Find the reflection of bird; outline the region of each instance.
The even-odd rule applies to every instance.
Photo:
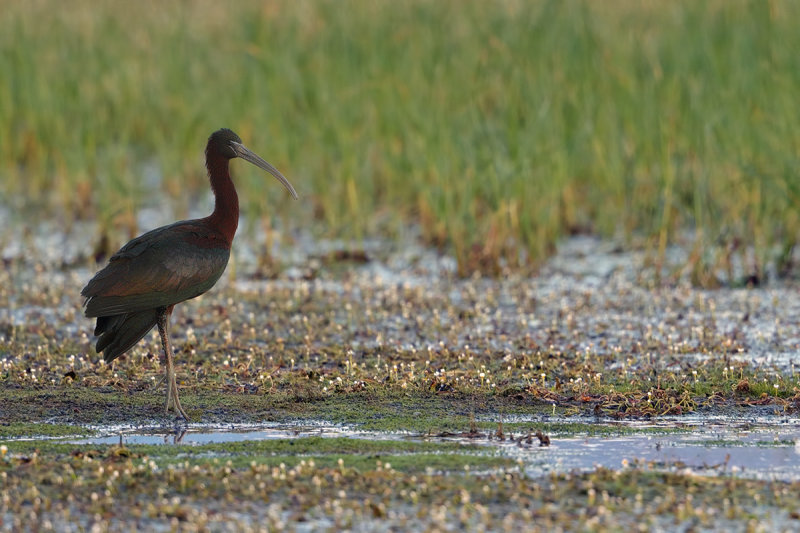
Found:
[[[214,212],[206,218],[179,222],[152,230],[132,240],[111,257],[107,266],[97,273],[80,293],[85,297],[86,316],[98,318],[94,334],[100,336],[96,345],[97,353],[103,352],[105,361],[110,362],[128,350],[157,324],[166,358],[166,373],[167,389],[166,412],[173,406],[184,419],[188,418],[179,401],[169,333],[169,320],[175,304],[195,297],[209,290],[221,276],[228,262],[232,241],[238,225],[239,211],[238,197],[229,172],[229,160],[239,156],[273,175],[297,198],[294,188],[278,170],[245,147],[239,137],[231,130],[221,129],[211,135],[206,146],[206,164],[215,200]]]

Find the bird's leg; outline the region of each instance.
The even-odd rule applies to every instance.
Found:
[[[175,408],[188,423],[189,419],[181,405],[179,398],[177,385],[175,375],[174,368],[173,368],[172,391],[172,396]]]
[[[157,325],[165,355],[165,364],[166,398],[165,412],[167,415],[172,403],[172,398],[173,390],[171,386],[174,374],[173,360],[171,346],[169,339],[169,325],[170,313],[167,312],[167,307],[157,309]]]
[[[165,354],[166,362],[166,371],[167,393],[165,411],[168,415],[171,406],[174,406],[176,411],[187,421],[189,420],[179,401],[172,349],[169,337],[169,321],[174,306],[158,308],[157,324]]]

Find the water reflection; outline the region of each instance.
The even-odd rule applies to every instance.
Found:
[[[800,478],[800,425],[793,423],[769,427],[733,420],[723,423],[717,423],[694,427],[684,433],[567,437],[549,434],[549,445],[542,447],[542,441],[532,431],[506,435],[501,441],[489,431],[466,434],[426,435],[395,434],[362,431],[332,424],[294,426],[282,425],[212,427],[196,425],[181,429],[146,428],[106,431],[95,437],[70,440],[73,444],[168,445],[195,446],[212,443],[255,441],[271,439],[288,439],[313,436],[329,438],[340,437],[386,440],[452,441],[485,445],[488,454],[500,453],[520,460],[526,473],[537,477],[551,473],[592,470],[601,467],[615,470],[633,467],[678,470],[707,475],[732,475],[763,479],[778,479],[787,480]]]

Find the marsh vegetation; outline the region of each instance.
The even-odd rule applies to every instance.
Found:
[[[631,2],[239,2],[232,6],[203,0],[191,3],[73,3],[67,11],[47,1],[13,2],[0,13],[0,71],[9,73],[0,93],[0,528],[224,530],[407,529],[430,530],[697,528],[752,531],[797,527],[796,425],[800,386],[796,365],[800,333],[795,244],[800,229],[797,161],[800,71],[796,67],[798,4],[788,2],[684,1],[649,5]],[[142,231],[212,210],[201,154],[206,134],[230,126],[296,184],[302,202],[285,203],[281,192],[244,166],[233,169],[244,215],[228,271],[211,292],[176,308],[173,331],[182,401],[195,423],[183,437],[163,415],[160,345],[154,334],[109,366],[92,351],[91,322],[82,316],[79,290],[118,245]]]

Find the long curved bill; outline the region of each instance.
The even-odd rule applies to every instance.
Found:
[[[291,184],[276,168],[246,147],[242,144],[232,141],[231,144],[238,157],[243,159],[266,171],[275,177],[278,181],[282,183],[291,194],[295,200],[299,198],[294,188]]]

